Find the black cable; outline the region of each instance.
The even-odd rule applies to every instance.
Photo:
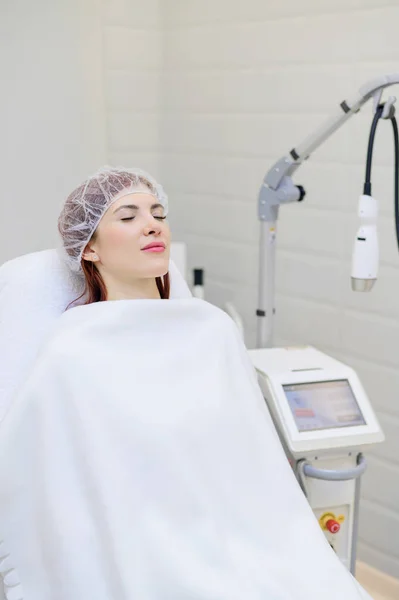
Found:
[[[399,251],[399,137],[397,121],[394,115],[390,119],[392,124],[394,137],[394,200],[395,222],[396,237],[398,249]],[[378,122],[382,115],[384,105],[379,105],[373,119],[369,137],[367,156],[366,167],[365,181],[363,190],[363,194],[371,196],[371,174],[372,158],[375,135]]]
[[[364,182],[363,195],[371,195],[371,174],[372,158],[374,142],[375,135],[378,122],[381,117],[383,110],[383,105],[379,105],[374,116],[370,132],[368,145],[366,165],[365,184]]]
[[[395,224],[397,245],[399,251],[399,142],[398,127],[396,119],[394,115],[391,119],[393,130],[394,135],[395,169],[395,175],[394,173],[395,181],[394,202],[395,208]]]

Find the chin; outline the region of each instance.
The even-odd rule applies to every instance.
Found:
[[[145,277],[161,277],[165,275],[169,270],[169,258],[159,257],[152,262],[154,263],[150,266],[145,265],[148,268],[144,268],[143,271],[145,270]]]
[[[157,271],[153,276],[156,277],[161,277],[165,276],[168,272],[169,270],[168,266],[164,268]]]

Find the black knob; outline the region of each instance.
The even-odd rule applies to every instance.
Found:
[[[194,286],[203,286],[204,284],[204,271],[205,270],[196,268],[196,269],[193,270],[194,278]]]
[[[296,186],[300,193],[300,198],[299,196],[298,202],[301,202],[304,198],[306,194],[306,192],[303,186],[299,185],[297,186]]]

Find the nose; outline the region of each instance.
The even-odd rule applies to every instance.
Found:
[[[148,236],[149,235],[158,235],[161,231],[160,223],[151,215],[148,220],[144,228],[144,235]]]

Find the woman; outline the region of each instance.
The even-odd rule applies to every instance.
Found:
[[[168,269],[170,250],[170,231],[166,219],[168,204],[167,197],[162,188],[151,176],[138,169],[130,170],[104,168],[76,189],[67,199],[59,219],[59,229],[71,269],[77,272],[83,272],[86,281],[87,303],[105,300],[148,298],[169,298],[169,282]]]
[[[233,322],[218,308],[195,298],[158,302],[168,298],[168,264],[170,237],[166,222],[167,200],[161,188],[147,174],[125,169],[103,169],[69,196],[58,224],[71,269],[86,276],[85,305],[65,311],[0,428],[0,564],[7,600],[335,600],[368,598],[330,548],[289,467],[259,389],[255,373]]]

